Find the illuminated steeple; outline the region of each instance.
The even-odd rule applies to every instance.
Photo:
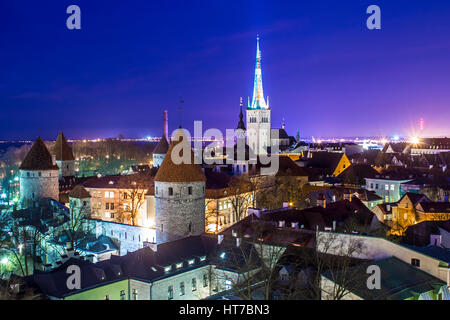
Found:
[[[261,52],[259,48],[259,34],[257,37],[256,64],[255,69],[254,85],[252,102],[248,104],[248,109],[269,109],[268,103],[266,104],[263,93],[262,77],[261,66]]]

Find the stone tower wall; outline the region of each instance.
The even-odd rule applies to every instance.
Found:
[[[23,208],[33,206],[34,202],[44,198],[50,198],[59,201],[59,191],[58,174],[58,170],[45,170],[37,171],[20,170],[20,202]]]
[[[60,169],[59,170],[59,178],[63,177],[67,177],[74,176],[74,161],[72,160],[60,161],[62,160],[56,160],[56,163]]]
[[[199,182],[174,183],[166,182],[155,182],[155,224],[157,232],[156,239],[158,243],[166,242],[191,235],[198,235],[204,233],[205,229],[205,182]],[[169,188],[173,188],[173,195],[169,196]],[[188,187],[192,187],[192,193],[190,196]],[[190,232],[189,225],[191,226]]]

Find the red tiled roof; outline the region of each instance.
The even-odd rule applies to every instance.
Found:
[[[165,136],[163,135],[162,137],[153,151],[153,154],[166,154],[169,148],[169,145],[167,140]]]
[[[90,198],[91,196],[87,190],[81,185],[77,185],[69,194],[70,199],[71,198],[75,198],[82,199]]]
[[[63,133],[61,132],[60,132],[57,138],[54,148],[54,153],[56,157],[56,160],[61,161],[73,161],[74,159],[73,153],[71,148],[68,144],[66,139]]]
[[[189,144],[190,163],[188,164],[185,163],[175,164],[172,159],[172,152],[175,146],[182,142],[186,137],[183,133],[177,141],[173,140],[172,141],[165,157],[155,177],[155,181],[162,182],[197,182],[206,181],[205,176],[200,165],[194,163],[194,154]],[[181,149],[179,154],[181,158],[183,155],[183,150]]]
[[[52,157],[45,144],[42,139],[38,137],[33,144],[30,150],[23,161],[19,169],[22,170],[57,170],[59,169],[57,165],[53,163]]]

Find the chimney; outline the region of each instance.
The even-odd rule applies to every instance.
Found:
[[[224,235],[220,235],[222,234],[218,235],[218,244],[221,244],[224,238]]]
[[[164,110],[164,118],[163,122],[164,121],[163,125],[164,131],[164,135],[165,137],[168,141],[169,143],[168,127],[168,114],[167,110]]]
[[[317,205],[319,206],[323,206],[321,207],[326,208],[326,201],[325,197],[323,193],[320,193],[317,199]]]

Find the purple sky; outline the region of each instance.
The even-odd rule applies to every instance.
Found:
[[[22,1],[0,1],[0,139],[33,139],[38,135],[54,140],[61,129],[68,138],[114,137],[121,133],[126,137],[160,136],[162,132],[162,110],[168,108],[171,131],[179,125],[178,102],[181,96],[185,101],[182,116],[183,126],[191,129],[194,120],[202,120],[204,128],[236,128],[241,95],[245,102],[251,93],[255,58],[256,34],[260,32],[264,93],[270,97],[273,127],[281,127],[281,120],[285,117],[288,134],[295,135],[298,127],[303,138],[336,136],[417,135],[420,117],[424,119],[424,136],[450,134],[450,3],[446,1],[290,1],[86,1],[56,1],[45,0],[25,5]],[[80,5],[82,13],[82,30],[70,31],[65,27],[66,9],[71,4]],[[371,31],[366,28],[366,7],[376,3],[382,8],[382,30]]]

